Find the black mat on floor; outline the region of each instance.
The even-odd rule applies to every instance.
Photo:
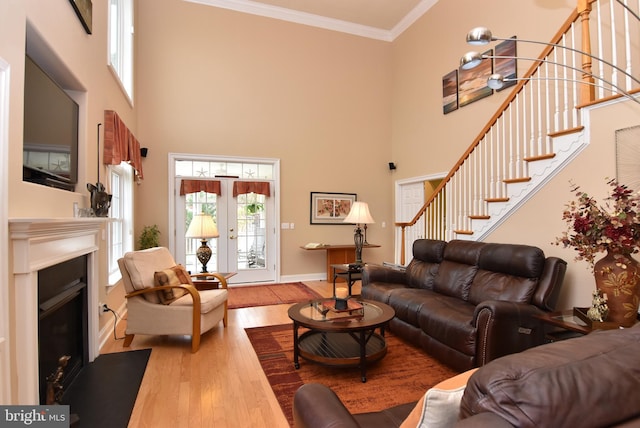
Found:
[[[62,402],[70,405],[70,413],[79,415],[79,428],[126,428],[130,418],[151,351],[151,349],[139,350],[100,355],[86,367],[82,369],[78,376],[65,391]]]

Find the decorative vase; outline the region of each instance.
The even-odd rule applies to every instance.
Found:
[[[609,310],[606,321],[615,323],[622,327],[630,327],[636,322],[638,309],[640,301],[640,264],[634,259],[628,255],[624,255],[608,252],[606,256],[596,262],[594,268],[596,287],[606,299]]]

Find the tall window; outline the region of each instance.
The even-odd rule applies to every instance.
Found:
[[[133,250],[133,238],[132,234],[133,224],[133,213],[132,209],[133,203],[132,193],[133,177],[133,170],[131,166],[123,162],[121,165],[109,167],[110,173],[110,189],[112,196],[110,211],[111,220],[109,223],[109,254],[108,258],[109,268],[109,284],[114,285],[120,278],[120,273],[117,261],[120,258],[128,251]]]
[[[121,86],[132,103],[133,99],[133,49],[134,17],[133,0],[109,0],[109,64],[112,70],[118,79]]]

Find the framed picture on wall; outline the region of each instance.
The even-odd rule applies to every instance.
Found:
[[[516,58],[517,54],[516,47],[516,40],[514,35],[511,39],[503,41],[495,47],[494,72],[502,75],[505,79],[517,79],[517,62]],[[513,86],[518,82],[515,80],[505,81],[503,87],[496,91],[501,91],[509,87]]]
[[[449,113],[458,109],[458,70],[454,70],[447,74],[443,78],[443,113],[445,114]]]
[[[85,30],[87,34],[92,34],[92,0],[69,0],[75,11],[81,23]]]
[[[357,200],[357,194],[353,193],[314,192],[311,192],[310,205],[310,224],[350,224],[344,221],[351,209],[352,204]]]
[[[492,62],[491,58],[485,58],[477,67],[467,70],[460,68],[458,71],[458,77],[459,81],[458,88],[458,98],[459,106],[462,107],[492,94],[493,90],[487,86],[487,79],[493,72]],[[481,54],[491,57],[493,51],[489,50]]]

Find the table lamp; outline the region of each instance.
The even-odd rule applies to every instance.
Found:
[[[186,238],[194,238],[201,239],[201,246],[197,249],[196,254],[197,258],[202,264],[202,273],[207,273],[207,264],[211,257],[212,252],[207,243],[208,239],[219,237],[219,233],[216,225],[213,219],[210,215],[203,212],[194,216],[185,235]]]
[[[364,240],[360,224],[371,224],[375,223],[369,211],[368,204],[364,202],[354,202],[348,215],[344,220],[345,223],[356,223],[356,228],[354,232],[354,238],[356,258],[356,263],[362,264],[362,249]]]

